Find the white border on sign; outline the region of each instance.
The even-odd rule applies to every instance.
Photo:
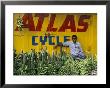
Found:
[[[5,47],[5,80],[6,84],[106,84],[106,6],[104,5],[6,5],[5,12]],[[97,13],[98,20],[97,27],[97,48],[98,66],[98,72],[97,76],[14,76],[13,73],[13,13]]]

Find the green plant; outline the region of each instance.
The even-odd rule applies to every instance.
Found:
[[[86,55],[87,57],[86,59],[74,60],[70,54],[65,54],[67,53],[63,52],[60,54],[56,55],[52,55],[52,56],[45,51],[39,52],[35,52],[35,50],[31,50],[31,52],[22,53],[16,54],[15,50],[14,53],[14,63],[13,67],[14,75],[91,75],[94,70],[96,71],[97,67],[97,57],[91,54],[91,53]]]

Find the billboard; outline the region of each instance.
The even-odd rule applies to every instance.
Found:
[[[18,53],[19,52],[23,50],[25,52],[32,50],[30,49],[35,49],[35,51],[39,51],[43,48],[47,48],[47,51],[51,54],[56,50],[52,48],[57,44],[61,42],[66,42],[67,40],[71,40],[71,36],[73,35],[77,35],[78,39],[78,40],[81,44],[81,48],[82,47],[84,51],[89,51],[95,54],[97,54],[97,15],[94,13],[90,14],[90,13],[87,14],[81,13],[76,14],[72,13],[73,14],[67,13],[57,13],[53,14],[49,13],[43,14],[45,13],[24,13],[26,14],[20,13],[15,13],[14,16],[14,49],[16,49]],[[17,25],[17,19],[19,19],[19,17],[22,19],[23,23],[22,27],[22,31],[18,30],[19,29]],[[64,50],[68,53],[69,53],[69,49],[64,47]],[[58,53],[59,51],[60,47],[58,47],[57,50]]]

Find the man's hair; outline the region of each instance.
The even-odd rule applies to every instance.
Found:
[[[72,35],[72,39],[74,36],[77,40],[77,36],[76,35]]]

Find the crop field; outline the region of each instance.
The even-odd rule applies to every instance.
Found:
[[[67,52],[62,51],[62,52],[56,55],[53,52],[53,55],[51,55],[47,52],[45,50],[40,52],[34,52],[36,51],[32,49],[30,52],[25,52],[21,51],[20,53],[16,53],[16,50],[14,50],[14,57],[13,62],[14,60],[13,69],[13,74],[16,75],[97,75],[97,56],[95,55],[90,54],[92,53],[86,52],[86,58],[84,59],[73,59],[71,55],[66,53]]]

